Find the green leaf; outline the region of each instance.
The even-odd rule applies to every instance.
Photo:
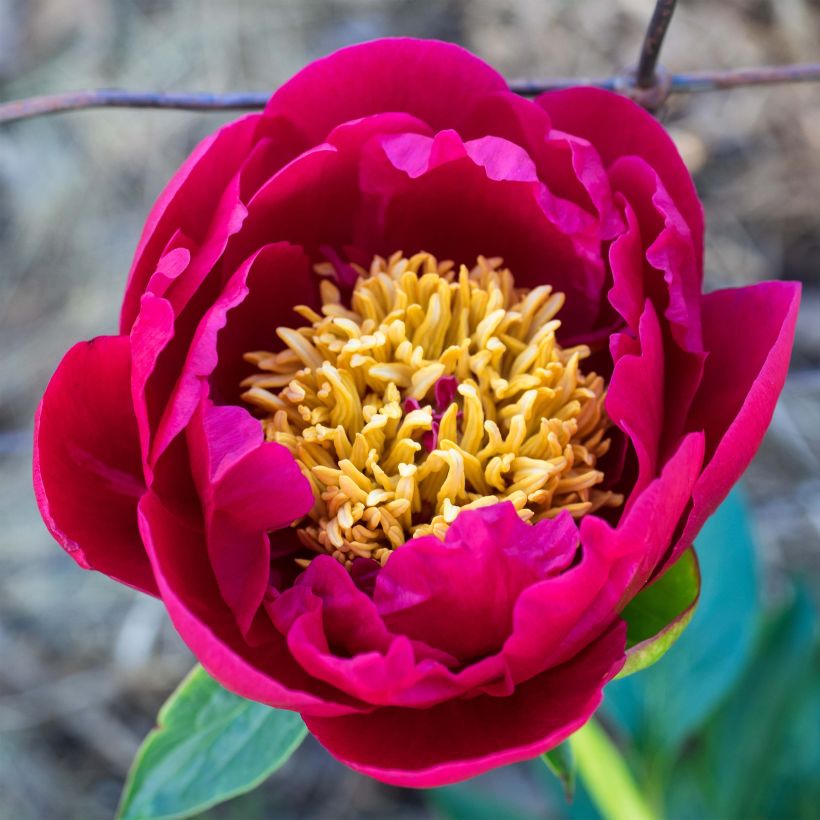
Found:
[[[565,742],[542,755],[542,760],[560,782],[564,790],[565,796],[568,802],[572,801],[575,789],[575,778],[576,772],[575,761],[570,742]]]
[[[652,820],[656,817],[638,788],[624,759],[616,747],[598,723],[593,719],[571,736],[570,741],[577,762],[579,774],[595,806],[605,820]]]
[[[605,710],[632,738],[643,759],[652,766],[670,765],[682,743],[701,727],[733,688],[750,657],[758,623],[757,590],[754,549],[747,513],[740,493],[733,492],[705,525],[695,544],[701,569],[702,585],[699,603],[687,629],[660,663],[642,672],[613,682],[606,690]]]
[[[681,635],[693,616],[699,597],[701,584],[698,563],[694,550],[690,548],[652,584],[641,591],[623,610],[622,616],[627,623],[627,662],[617,677],[625,677],[650,666],[662,657]]]
[[[157,728],[150,732],[140,748],[128,776],[117,817],[122,820],[180,818],[194,815],[216,804],[255,788],[286,761],[304,739],[306,729],[299,715],[246,700],[225,690],[197,665],[159,711]]]
[[[750,817],[795,817],[812,815],[801,813],[799,795],[818,794],[817,772],[820,761],[820,723],[817,716],[818,649],[814,610],[808,595],[799,587],[792,603],[764,625],[756,653],[737,686],[698,739],[697,752],[690,764],[700,775],[702,791],[709,796],[713,815],[732,820]],[[679,804],[686,796],[677,794]]]

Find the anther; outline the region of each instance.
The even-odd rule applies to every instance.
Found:
[[[623,502],[621,497],[601,487],[606,477],[596,466],[609,447],[604,380],[580,365],[591,353],[585,345],[563,350],[556,339],[564,297],[546,285],[520,290],[500,260],[480,257],[472,271],[421,252],[407,259],[397,252],[387,260],[376,256],[368,270],[351,266],[359,275],[348,305],[341,304],[341,292],[329,278],[320,282],[321,312],[301,305],[294,309],[309,325],[275,330],[286,347],[282,352],[251,351],[244,358],[259,371],[243,381],[243,399],[259,410],[266,439],[281,443],[293,454],[314,491],[315,507],[297,526],[300,542],[310,551],[329,554],[348,567],[356,557],[370,557],[382,564],[411,537],[433,535],[442,538],[460,511],[510,500],[523,521],[535,522],[567,510],[576,517]],[[325,265],[316,271],[326,277]]]

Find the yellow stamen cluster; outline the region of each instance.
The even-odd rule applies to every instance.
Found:
[[[294,310],[310,324],[298,329],[279,327],[276,332],[286,347],[280,352],[250,352],[244,357],[260,371],[243,382],[245,400],[263,412],[266,438],[288,447],[311,484],[316,502],[308,517],[296,524],[303,544],[318,553],[328,553],[347,565],[358,555],[384,563],[408,538],[431,533],[442,538],[459,511],[511,500],[522,519],[535,522],[567,510],[575,517],[623,502],[619,495],[595,488],[604,478],[595,463],[608,449],[604,380],[593,373],[583,374],[578,365],[591,351],[585,346],[562,349],[555,338],[564,297],[544,284],[531,290],[515,289],[513,278],[498,259],[480,258],[472,271],[421,252],[408,259],[397,253],[388,260],[376,256],[369,271],[362,268],[347,308],[330,278],[321,281],[322,315],[303,305]],[[436,407],[435,386],[444,376],[457,379],[457,393],[448,407]],[[432,451],[423,445],[438,422],[438,434]],[[318,266],[318,273],[329,274],[328,266]]]

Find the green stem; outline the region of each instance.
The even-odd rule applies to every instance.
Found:
[[[620,752],[597,722],[593,718],[569,739],[576,760],[578,773],[590,796],[604,820],[659,820],[659,815],[652,811],[637,786]]]

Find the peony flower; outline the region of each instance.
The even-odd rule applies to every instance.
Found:
[[[241,696],[301,713],[310,730],[333,755],[358,771],[400,785],[437,786],[539,754],[562,741],[592,715],[605,685],[626,662],[624,605],[679,557],[749,463],[766,429],[785,377],[799,298],[798,285],[779,282],[702,294],[703,216],[693,183],[669,137],[650,116],[623,96],[578,87],[526,101],[510,93],[500,75],[463,49],[438,42],[387,40],[349,48],[311,64],[274,94],[265,111],[231,122],[200,144],[161,194],[147,221],[126,287],[119,334],[77,344],[67,353],[47,389],[36,419],[34,477],[40,510],[52,534],[78,563],[162,599],[180,635],[212,676]]]

